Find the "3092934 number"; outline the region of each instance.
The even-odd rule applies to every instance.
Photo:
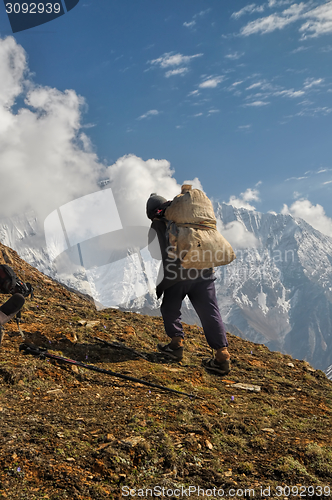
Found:
[[[292,487],[286,486],[276,486],[276,497],[285,497],[289,498],[297,496],[306,498],[319,497],[330,497],[332,492],[330,486],[299,486],[301,487],[293,486]]]
[[[23,4],[17,3],[8,3],[5,5],[7,14],[21,14],[19,13],[28,14],[41,14],[45,13],[49,14],[53,13],[57,14],[60,13],[61,7],[60,3],[45,3],[47,4],[41,3],[21,3]]]

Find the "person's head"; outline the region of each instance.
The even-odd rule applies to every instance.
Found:
[[[147,217],[151,220],[153,219],[156,213],[156,212],[167,200],[161,196],[157,195],[156,193],[152,193],[147,201],[146,207],[146,211]]]

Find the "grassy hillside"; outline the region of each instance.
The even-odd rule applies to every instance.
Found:
[[[35,289],[35,299],[27,299],[23,312],[23,329],[27,342],[48,348],[51,352],[196,395],[191,398],[173,394],[66,364],[36,358],[19,352],[22,341],[14,321],[6,325],[6,334],[0,350],[0,499],[85,499],[150,498],[155,486],[155,498],[186,498],[190,492],[190,498],[202,498],[202,491],[217,497],[235,491],[238,497],[256,496],[262,498],[261,487],[269,498],[329,498],[332,491],[332,430],[331,426],[332,384],[321,371],[312,369],[306,362],[270,351],[265,347],[228,335],[233,359],[233,369],[226,379],[207,373],[201,366],[201,360],[211,354],[201,329],[196,326],[186,326],[186,354],[182,364],[172,364],[156,351],[156,343],[165,339],[162,319],[109,309],[97,312],[92,302],[65,289],[24,262],[12,250],[0,245],[0,263],[10,264],[22,279],[31,282]],[[106,346],[95,340],[96,336],[111,342],[116,341],[146,354],[148,359],[143,359],[128,351]],[[9,296],[0,296],[2,303]]]

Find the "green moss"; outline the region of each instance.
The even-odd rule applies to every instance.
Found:
[[[220,437],[220,441],[219,443],[223,448],[225,444],[228,448],[235,449],[244,449],[247,445],[247,440],[243,437],[230,434],[226,434],[221,436]]]
[[[266,449],[268,446],[268,441],[264,438],[258,435],[259,436],[254,436],[254,437],[250,439],[249,444],[252,448],[262,449]]]
[[[282,479],[286,479],[299,481],[301,479],[309,479],[313,481],[317,482],[317,479],[308,472],[306,467],[302,464],[296,459],[292,456],[288,455],[279,459],[275,466],[275,471]]]
[[[255,470],[255,466],[253,463],[246,461],[244,462],[239,462],[237,468],[237,469],[239,473],[250,474],[254,472]]]

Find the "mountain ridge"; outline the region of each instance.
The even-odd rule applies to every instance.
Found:
[[[27,299],[22,312],[25,341],[61,356],[192,394],[191,398],[168,393],[68,364],[23,354],[19,349],[22,340],[13,321],[6,325],[4,341],[0,349],[0,496],[11,500],[48,498],[52,500],[71,498],[78,500],[121,499],[126,486],[138,490],[158,486],[169,489],[195,487],[238,492],[251,489],[258,497],[261,490],[269,488],[272,496],[288,495],[285,484],[300,494],[330,496],[332,472],[331,438],[332,384],[320,370],[315,370],[305,361],[271,351],[267,347],[228,334],[233,366],[227,378],[218,377],[205,371],[200,361],[211,354],[200,327],[185,324],[185,358],[180,364],[169,363],[156,348],[157,342],[164,340],[162,319],[110,308],[98,311],[89,299],[65,288],[23,261],[16,252],[0,244],[0,263],[8,263],[21,278],[32,283],[35,290],[35,299]],[[121,344],[144,354],[146,360],[122,348]],[[116,349],[96,340],[97,336],[105,341],[120,344]],[[200,498],[193,490],[191,498]],[[2,303],[9,296],[1,296]]]

